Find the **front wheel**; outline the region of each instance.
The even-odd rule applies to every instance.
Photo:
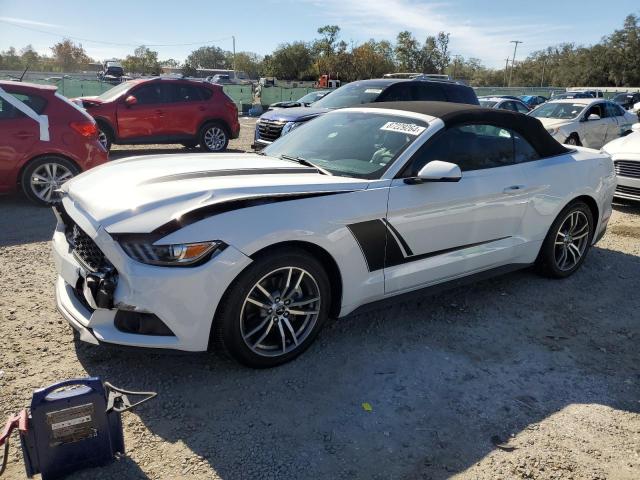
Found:
[[[581,143],[577,134],[571,134],[565,141],[564,143],[568,145],[575,146],[581,146]]]
[[[232,284],[222,300],[215,322],[215,338],[219,348],[241,363],[254,368],[268,368],[290,361],[306,350],[316,337],[327,317],[331,300],[328,276],[320,263],[302,250],[276,250],[254,261]]]
[[[23,191],[29,200],[41,206],[46,206],[56,202],[59,198],[59,194],[58,190],[62,184],[69,180],[80,172],[77,166],[73,163],[65,158],[54,156],[47,156],[32,161],[24,170],[21,179],[21,186]]]
[[[554,221],[546,237],[537,260],[537,267],[542,274],[554,278],[564,278],[570,276],[582,265],[589,250],[594,230],[594,220],[590,209],[583,201],[576,201],[567,206]]]
[[[200,138],[200,144],[203,150],[211,152],[220,152],[226,149],[229,141],[229,137],[225,128],[216,123],[204,125],[201,131]]]

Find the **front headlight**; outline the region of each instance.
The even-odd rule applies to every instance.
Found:
[[[304,122],[287,122],[284,126],[281,133],[281,136],[283,136],[290,132],[301,125]]]
[[[546,130],[550,135],[554,136],[559,132],[559,128],[547,128]]]
[[[207,260],[212,256],[222,251],[227,246],[222,242],[218,241],[202,242],[186,244],[154,245],[149,243],[134,241],[124,241],[120,244],[129,257],[139,262],[152,265],[165,266],[193,266],[201,263]]]

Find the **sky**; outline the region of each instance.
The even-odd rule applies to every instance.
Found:
[[[371,38],[393,41],[399,31],[409,30],[421,41],[441,30],[451,34],[450,46],[452,55],[479,58],[488,67],[500,67],[513,53],[512,40],[520,40],[516,59],[521,59],[531,52],[562,42],[573,42],[586,45],[593,44],[622,25],[625,17],[631,13],[640,14],[639,0],[617,0],[612,7],[590,0],[538,0],[531,2],[512,0],[305,0],[180,1],[144,0],[75,1],[64,0],[0,0],[0,51],[12,46],[18,49],[30,44],[40,53],[50,54],[49,47],[64,37],[79,39],[90,57],[101,60],[126,57],[137,45],[144,44],[159,52],[159,59],[173,58],[182,61],[199,46],[212,45],[232,51],[232,35],[236,40],[236,51],[251,51],[263,55],[269,53],[280,44],[299,40],[308,41],[318,37],[317,28],[329,23],[341,26],[341,39],[356,46]]]

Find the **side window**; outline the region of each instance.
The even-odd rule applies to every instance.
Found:
[[[457,103],[472,104],[477,105],[478,103],[477,97],[474,92],[472,88],[459,85],[445,85],[443,88],[448,101]]]
[[[192,102],[201,100],[200,89],[194,86],[186,84],[172,84],[171,86],[173,91],[172,100],[175,102]]]
[[[499,109],[507,110],[512,111],[517,111],[517,108],[515,107],[515,103],[511,101],[505,101],[507,102],[503,102],[499,107]]]
[[[603,106],[603,104],[596,104],[589,108],[585,118],[588,118],[590,114],[591,115],[593,114],[597,115],[601,118],[605,118],[605,114]]]
[[[0,98],[0,120],[7,119],[12,119],[17,117],[19,112],[9,103],[5,99]]]
[[[43,113],[45,109],[47,102],[43,97],[36,95],[30,95],[19,93],[14,93],[8,92],[13,96],[35,111],[39,115]],[[15,116],[24,115],[20,111],[16,109]],[[7,101],[8,107],[13,108]]]
[[[523,138],[517,133],[513,132],[514,153],[515,157],[515,163],[522,163],[537,160],[541,158],[535,149],[530,145],[528,141]]]
[[[427,101],[447,101],[444,93],[438,84],[428,83],[425,82],[424,84],[414,84],[411,86],[412,96],[412,100]]]
[[[519,113],[528,113],[529,109],[524,105],[518,102],[514,102],[516,109]]]
[[[210,89],[202,87],[197,87],[200,93],[201,98],[204,100],[208,100],[212,97],[213,93]]]
[[[416,155],[408,167],[403,173],[404,176],[415,176],[424,165],[433,160],[447,161],[458,165],[462,171],[469,171],[510,165],[514,164],[514,142],[512,133],[505,129],[491,125],[472,124],[454,127],[443,132],[423,147]]]
[[[401,83],[391,85],[388,89],[383,92],[382,98],[377,101],[387,102],[400,101],[408,101],[412,99],[410,89],[408,84]]]
[[[142,105],[149,104],[153,104],[162,103],[163,98],[162,85],[158,82],[154,82],[149,85],[145,85],[131,92],[136,97],[137,103]]]

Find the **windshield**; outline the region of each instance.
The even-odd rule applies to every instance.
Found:
[[[298,102],[305,104],[312,103],[327,95],[328,92],[310,92],[299,99]]]
[[[529,113],[531,116],[539,118],[571,119],[577,118],[586,107],[584,104],[564,103],[545,103]]]
[[[104,92],[96,98],[106,102],[114,100],[124,92],[135,85],[135,82],[128,81],[120,84]]]
[[[493,101],[480,99],[479,101],[480,105],[481,106],[485,108],[492,108],[498,103],[497,101]]]
[[[310,121],[277,140],[263,151],[267,155],[277,157],[283,156],[307,160],[335,175],[367,179],[378,179],[405,148],[417,139],[428,126],[426,122],[401,116],[388,114],[383,112],[335,112],[327,114]]]
[[[335,109],[356,106],[367,103],[374,102],[387,85],[358,82],[354,82],[341,87],[327,95],[323,98],[315,103],[314,107]]]

